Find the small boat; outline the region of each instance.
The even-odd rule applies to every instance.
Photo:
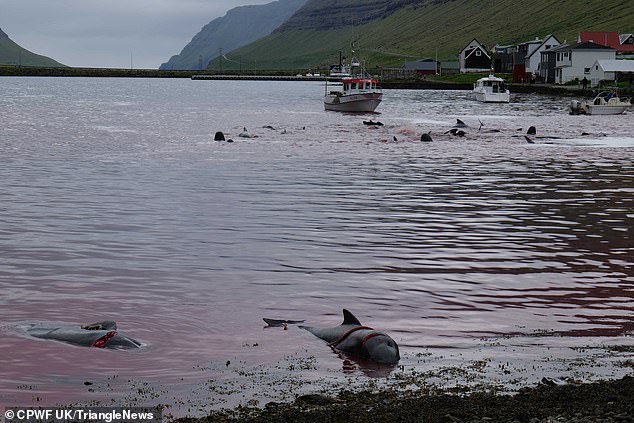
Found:
[[[378,88],[376,80],[370,78],[360,77],[344,77],[338,81],[330,84],[326,83],[326,94],[324,98],[324,102],[325,110],[345,112],[374,112],[382,100],[382,91]]]
[[[506,87],[505,81],[502,78],[496,77],[491,73],[489,76],[478,79],[474,86],[473,93],[476,100],[483,102],[506,103],[510,102],[510,92]]]
[[[621,114],[631,107],[631,102],[629,98],[620,98],[616,92],[617,91],[602,91],[592,100],[581,101],[577,100],[572,100],[569,105],[570,114],[577,115],[577,114],[598,115],[612,115]]]

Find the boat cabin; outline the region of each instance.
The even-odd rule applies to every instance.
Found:
[[[502,93],[506,91],[506,85],[504,81],[502,80],[496,80],[486,79],[482,81],[478,81],[478,85],[482,86],[486,88],[488,92],[498,93]]]
[[[344,91],[371,91],[377,89],[377,81],[372,79],[351,78],[347,78],[342,80],[343,88]]]

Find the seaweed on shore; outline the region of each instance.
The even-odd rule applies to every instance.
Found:
[[[233,410],[216,411],[203,418],[182,418],[176,421],[183,423],[229,422],[233,423],[252,422],[320,422],[427,422],[431,423],[462,422],[526,422],[530,423],[553,422],[634,422],[634,377],[625,375],[622,379],[589,383],[571,383],[560,385],[545,379],[535,387],[525,388],[513,395],[479,392],[466,395],[432,392],[404,392],[387,389],[377,392],[357,392],[343,391],[332,397],[319,394],[301,396],[291,403],[269,403],[263,409],[246,407],[240,407]]]

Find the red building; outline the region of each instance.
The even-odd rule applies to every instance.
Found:
[[[580,32],[578,38],[578,43],[591,42],[613,48],[619,53],[634,53],[634,44],[628,43],[621,43],[621,38],[618,32],[591,32],[588,31],[584,32]]]

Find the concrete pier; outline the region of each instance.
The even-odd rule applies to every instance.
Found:
[[[324,81],[328,78],[325,76],[310,76],[298,75],[294,76],[282,75],[212,75],[201,74],[197,75],[192,75],[191,80],[242,80],[265,81]]]

